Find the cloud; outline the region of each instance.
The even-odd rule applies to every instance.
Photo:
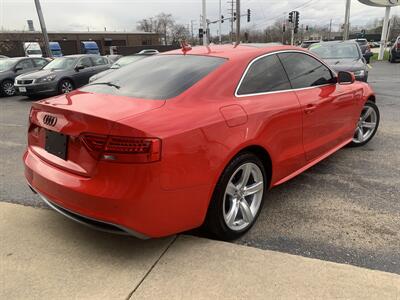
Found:
[[[151,17],[161,12],[171,13],[179,23],[189,24],[192,20],[198,28],[201,11],[201,0],[150,0],[146,1],[142,0],[68,0],[41,0],[42,6],[47,26],[49,31],[74,30],[87,30],[88,26],[92,30],[103,30],[105,26],[110,31],[134,30],[139,19]],[[243,27],[254,26],[261,28],[287,16],[288,12],[296,8],[300,13],[301,22],[305,25],[324,24],[329,24],[331,17],[336,27],[343,23],[345,6],[345,0],[242,0],[243,13],[249,7],[252,11],[252,22],[247,24],[243,18]],[[32,0],[0,0],[0,27],[7,29],[26,29],[26,19],[34,19],[35,28],[39,28],[35,7]],[[362,25],[373,19],[384,17],[384,8],[369,7],[360,3],[356,0],[352,0],[351,15],[351,25]],[[218,18],[218,0],[207,0],[207,9],[208,17],[213,20]],[[226,0],[222,0],[222,14],[227,16],[228,4]],[[224,32],[229,32],[229,22],[224,22],[223,27]],[[400,7],[393,8],[393,13],[400,14]],[[216,27],[211,29],[215,31]]]

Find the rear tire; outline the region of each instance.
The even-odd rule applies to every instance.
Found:
[[[0,94],[5,97],[9,97],[14,96],[16,95],[16,91],[14,86],[14,82],[10,80],[3,80],[5,81],[1,82],[0,89]]]
[[[348,145],[351,147],[358,147],[362,146],[366,144],[373,138],[376,133],[379,126],[380,119],[380,115],[379,110],[375,103],[369,100],[365,104],[363,108],[358,122],[355,131],[352,142]]]
[[[248,231],[253,225],[257,219],[263,205],[267,184],[267,179],[265,169],[262,163],[258,157],[251,153],[244,153],[239,155],[231,161],[222,174],[215,188],[207,214],[204,228],[218,239],[225,240],[230,240],[238,238]]]

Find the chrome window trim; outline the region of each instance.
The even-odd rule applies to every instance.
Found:
[[[297,91],[317,88],[332,85],[336,85],[336,83],[326,84],[315,86],[302,88],[281,90],[267,92],[263,92],[247,94],[239,95],[238,91],[241,85],[251,66],[258,60],[272,55],[276,55],[282,53],[301,53],[309,56],[315,59],[325,66],[331,73],[332,76],[337,75],[335,71],[334,71],[324,62],[311,54],[304,51],[298,50],[280,50],[268,53],[259,56],[255,58],[249,63],[241,77],[241,78],[235,90],[234,96],[237,98],[256,96],[263,95],[281,93],[293,91]],[[290,84],[290,80],[288,77],[289,82]],[[283,69],[285,67],[282,65]]]

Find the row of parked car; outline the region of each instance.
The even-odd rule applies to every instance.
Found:
[[[69,55],[70,56],[57,57],[51,60],[45,58],[39,57],[0,58],[0,94],[3,96],[13,96],[17,94],[25,95],[32,98],[67,93],[88,83],[98,79],[107,74],[128,64],[139,60],[159,52],[152,50],[145,50],[137,54],[123,57],[118,56],[110,57],[105,57],[91,54]],[[113,58],[117,61],[112,63]]]

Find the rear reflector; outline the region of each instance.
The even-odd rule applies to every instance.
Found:
[[[111,136],[88,134],[81,135],[82,142],[95,158],[110,161],[130,163],[142,163],[158,161],[161,157],[161,140],[156,138],[141,138],[117,136]]]

